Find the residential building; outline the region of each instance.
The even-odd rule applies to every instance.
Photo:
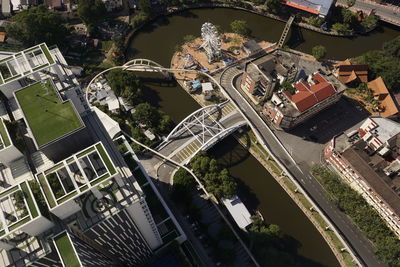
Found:
[[[10,114],[0,105],[0,187],[0,266],[142,266],[164,245],[175,239],[181,242],[186,240],[182,230],[128,144],[121,134],[119,127],[101,117],[107,115],[88,108],[82,90],[57,47],[48,48],[44,43],[8,56],[0,60],[0,89],[7,99]]]
[[[379,77],[374,80],[369,82],[368,83],[368,87],[371,91],[374,97],[374,98],[377,102],[377,107],[375,107],[380,116],[388,118],[394,118],[398,116],[399,112],[398,108],[393,99],[382,78],[383,77]]]
[[[309,13],[320,16],[320,17],[324,17],[328,16],[331,7],[334,3],[334,0],[282,0],[281,2],[286,5]]]
[[[364,82],[362,83],[368,82],[368,65],[364,64],[354,64],[348,59],[345,60],[336,65],[336,74],[339,80],[344,84],[356,86],[359,83]]]
[[[271,120],[277,126],[284,129],[289,129],[308,119],[324,109],[337,102],[341,97],[345,89],[344,86],[331,77],[329,78],[316,71],[305,79],[302,78],[292,85],[293,87],[291,92],[287,89],[284,88],[277,92],[273,93],[271,100],[264,105],[264,112]]]
[[[372,116],[359,124],[340,135],[333,138],[324,149],[324,156],[326,161],[338,172],[345,182],[362,195],[370,205],[374,207],[390,228],[400,237],[400,178],[399,174],[400,168],[400,124],[384,117]]]
[[[241,77],[240,87],[244,92],[248,94],[253,101],[257,104],[266,99],[270,98],[276,86],[285,80],[289,73],[289,69],[283,66],[278,60],[275,55],[271,54],[246,64],[244,73]]]

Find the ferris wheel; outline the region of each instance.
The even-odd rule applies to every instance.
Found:
[[[205,51],[208,57],[210,63],[211,62],[220,58],[221,54],[221,40],[220,40],[218,31],[214,25],[211,23],[207,22],[202,25],[201,30],[201,35],[203,42],[201,46]]]

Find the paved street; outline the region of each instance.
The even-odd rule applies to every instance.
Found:
[[[400,26],[400,8],[397,7],[393,5],[388,4],[386,5],[378,4],[371,1],[361,0],[357,0],[354,6],[351,7],[352,10],[357,11],[357,10],[361,10],[368,13],[372,10],[375,10],[376,14],[377,15],[384,21],[391,23],[395,25]],[[337,0],[337,5],[346,6],[347,6],[347,0]]]
[[[274,134],[251,106],[231,84],[235,76],[242,73],[233,66],[222,74],[221,80],[221,84],[229,95],[242,111],[245,115],[252,123],[255,129],[262,138],[264,143],[287,168],[299,183],[310,196],[319,206],[323,210],[325,214],[339,230],[355,251],[359,256],[366,266],[385,266],[376,259],[371,244],[363,235],[352,223],[346,215],[339,211],[337,207],[327,200],[324,195],[324,190],[318,182],[311,175],[309,171],[309,166],[303,162],[294,162],[289,154],[276,139]],[[303,155],[303,151],[293,151],[299,159]]]

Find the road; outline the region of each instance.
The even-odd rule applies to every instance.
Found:
[[[368,13],[372,10],[375,10],[376,14],[377,15],[384,21],[395,25],[400,26],[400,8],[393,6],[389,5],[385,5],[374,3],[370,1],[367,1],[357,0],[354,5],[350,8],[354,11],[361,10],[367,13]],[[337,5],[343,6],[347,6],[347,0],[337,0]]]
[[[289,170],[292,175],[315,202],[341,233],[348,242],[355,252],[366,266],[386,266],[375,257],[371,243],[366,239],[358,228],[353,225],[352,221],[335,206],[324,197],[324,190],[318,182],[311,175],[308,165],[296,163],[279,142],[271,130],[258,114],[239,92],[234,88],[233,83],[234,77],[238,75],[242,72],[232,67],[223,72],[220,78],[221,84],[226,92],[242,111],[248,119],[253,125],[255,129],[263,140],[265,145],[270,149],[281,162]]]

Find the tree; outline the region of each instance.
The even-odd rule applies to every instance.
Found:
[[[170,116],[164,113],[160,112],[161,118],[159,122],[159,124],[158,129],[161,134],[166,134],[170,132],[173,129],[174,125],[175,125]]]
[[[44,42],[48,45],[53,45],[55,44],[60,45],[64,44],[64,39],[68,36],[70,32],[64,24],[62,17],[59,14],[49,11],[45,5],[40,5],[42,6],[21,11],[11,18],[13,23],[6,26],[6,31],[9,36],[21,42],[26,46],[30,46]]]
[[[120,96],[125,98],[133,104],[143,103],[142,85],[139,78],[135,74],[131,72],[125,71],[118,69],[110,71],[107,75],[107,79],[111,87],[117,96]]]
[[[140,103],[142,104],[138,104],[135,108],[136,110],[134,114],[134,116],[138,122],[144,124],[148,127],[155,129],[157,128],[158,123],[160,119],[160,115],[157,110],[157,109],[147,103]]]
[[[247,24],[248,23],[244,20],[233,20],[230,25],[233,32],[241,35],[248,36],[251,34],[251,31]]]
[[[317,45],[312,48],[312,53],[314,57],[318,60],[319,60],[325,57],[326,53],[327,52],[325,47],[321,45]]]
[[[361,22],[361,26],[364,26],[362,27],[369,29],[367,28],[371,28],[375,26],[378,22],[378,20],[375,15],[372,14],[364,18]]]
[[[79,0],[78,3],[78,10],[77,8],[78,15],[86,25],[88,28],[97,26],[100,22],[104,20],[104,18],[107,13],[107,11],[105,5],[102,0]]]
[[[332,25],[332,29],[340,33],[345,33],[349,31],[349,24],[336,23]]]
[[[150,0],[139,0],[138,2],[138,6],[140,10],[146,14],[150,14],[152,10],[152,6]]]
[[[344,23],[352,25],[353,24],[356,22],[356,17],[354,13],[350,10],[346,8],[342,8],[341,11],[341,13],[342,19]]]
[[[268,0],[266,6],[267,4],[267,6],[271,13],[278,14],[280,12],[281,8],[282,5],[280,0]]]
[[[389,56],[400,58],[400,36],[399,36],[394,39],[390,41],[384,43],[383,48],[384,52]]]
[[[181,167],[174,175],[173,178],[173,184],[172,188],[171,197],[174,201],[184,203],[182,204],[190,205],[191,201],[191,192],[195,187],[195,183],[194,179],[191,174]]]

